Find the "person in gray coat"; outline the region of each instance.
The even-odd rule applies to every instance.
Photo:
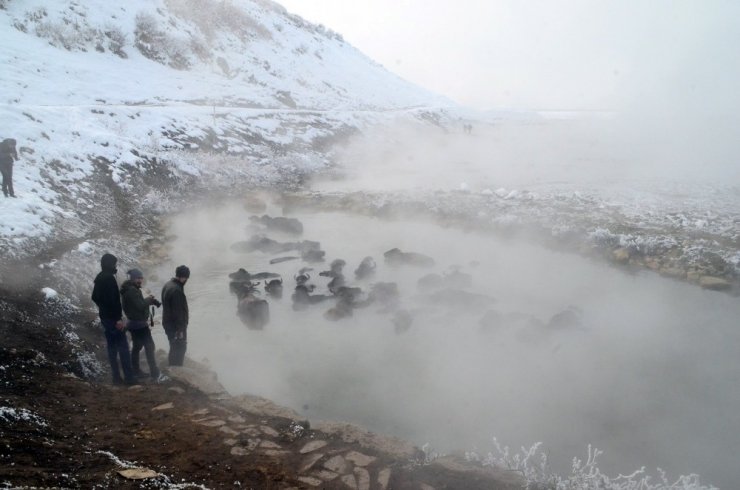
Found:
[[[184,292],[184,287],[190,276],[190,270],[185,264],[176,268],[175,277],[166,283],[162,290],[162,323],[170,345],[168,360],[170,366],[182,366],[187,348],[187,330],[189,319],[189,313],[187,299]]]

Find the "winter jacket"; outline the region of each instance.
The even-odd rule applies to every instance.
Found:
[[[140,287],[130,280],[126,280],[121,286],[120,291],[123,310],[128,320],[136,323],[128,326],[132,329],[132,325],[138,326],[145,325],[149,317],[149,306],[154,303],[149,299],[144,298]]]
[[[99,312],[100,319],[119,321],[122,317],[122,309],[119,289],[115,275],[115,269],[105,268],[97,275],[94,281],[94,286],[91,299],[98,306]]]
[[[184,285],[174,277],[165,284],[162,290],[162,321],[163,327],[167,330],[172,330],[181,331],[187,328],[189,320],[189,313],[187,301],[184,291]]]
[[[13,162],[18,159],[18,154],[14,147],[16,141],[11,139],[7,139],[0,142],[0,166],[5,168],[9,168],[13,166]]]

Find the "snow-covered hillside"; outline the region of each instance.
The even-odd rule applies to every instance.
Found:
[[[0,247],[15,251],[36,249],[51,233],[81,235],[92,227],[90,217],[113,205],[110,189],[128,191],[142,199],[157,199],[148,191],[180,179],[191,183],[217,178],[220,183],[270,184],[294,181],[328,163],[327,149],[332,142],[369,124],[398,117],[428,117],[428,110],[453,104],[393,75],[342,40],[340,35],[306,22],[269,0],[218,1],[214,0],[133,0],[121,3],[104,0],[76,1],[4,0],[0,4],[0,118],[3,122],[0,137],[18,140],[20,159],[15,166],[15,189],[20,198],[1,200],[4,218],[0,224]]]

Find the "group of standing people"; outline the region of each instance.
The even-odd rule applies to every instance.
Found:
[[[113,384],[138,384],[138,379],[147,376],[140,369],[139,362],[140,350],[144,348],[149,369],[148,375],[157,383],[166,380],[157,366],[155,355],[155,347],[151,332],[153,325],[153,308],[162,306],[162,323],[170,345],[168,360],[170,366],[182,366],[187,348],[187,329],[189,318],[187,299],[184,292],[184,287],[190,276],[189,267],[182,265],[176,268],[175,276],[163,286],[160,303],[152,294],[144,298],[142,287],[144,280],[143,273],[138,269],[128,270],[128,279],[119,287],[116,277],[118,260],[114,255],[107,253],[101,257],[101,272],[95,277],[92,295],[93,302],[97,305],[107,344],[107,350],[112,372]],[[131,334],[132,346],[130,350],[126,331]]]

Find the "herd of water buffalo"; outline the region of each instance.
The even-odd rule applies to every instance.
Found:
[[[296,218],[263,216],[251,216],[250,221],[262,228],[262,232],[255,234],[248,240],[234,243],[231,248],[238,252],[250,253],[258,251],[279,256],[269,260],[270,265],[295,260],[304,262],[293,278],[295,282],[291,297],[293,310],[300,311],[321,303],[332,304],[323,314],[326,319],[334,321],[352,317],[354,310],[374,305],[383,313],[390,314],[396,333],[402,333],[410,328],[414,320],[415,312],[403,308],[398,285],[394,282],[373,282],[365,289],[353,284],[360,282],[366,284],[374,277],[377,265],[373,257],[368,256],[361,260],[350,279],[345,274],[346,261],[339,259],[332,260],[327,269],[317,274],[328,279],[324,293],[316,292],[317,286],[311,282],[312,264],[325,262],[326,253],[322,250],[319,242],[307,240],[280,242],[267,237],[264,232],[277,231],[294,235],[302,234],[304,225]],[[482,312],[479,325],[484,329],[495,329],[506,323],[518,323],[530,326],[539,324],[552,327],[580,326],[580,312],[574,308],[569,308],[555,315],[546,324],[529,315],[517,314],[504,315],[490,308],[495,300],[489,296],[468,291],[474,282],[471,275],[454,268],[443,274],[429,273],[417,279],[417,288],[423,301],[433,305]],[[271,320],[268,300],[262,295],[279,301],[283,296],[284,281],[280,274],[269,272],[251,273],[241,268],[229,275],[230,289],[238,298],[238,315],[249,328],[261,329]],[[393,248],[382,254],[386,265],[393,267],[405,267],[431,268],[435,266],[434,258],[422,254]]]

